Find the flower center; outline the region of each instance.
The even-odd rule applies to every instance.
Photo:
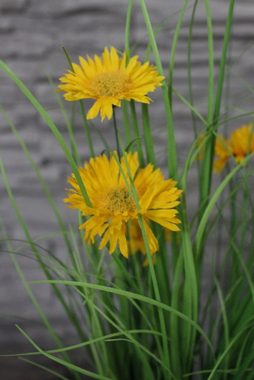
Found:
[[[133,200],[127,189],[123,188],[118,188],[120,189],[115,189],[110,191],[106,196],[106,210],[113,214],[125,214],[129,212],[133,212],[135,209],[135,205]]]
[[[94,92],[96,96],[117,96],[121,94],[124,90],[125,88],[126,79],[124,74],[120,72],[109,72],[107,73],[103,73],[98,75],[94,80],[92,85],[93,89]]]

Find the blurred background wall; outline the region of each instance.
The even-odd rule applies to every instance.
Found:
[[[68,66],[61,47],[65,46],[74,61],[81,55],[100,53],[105,46],[113,45],[120,49],[124,49],[124,26],[128,0],[0,0],[0,57],[15,71],[49,112],[62,132],[67,137],[65,124],[56,100],[55,87],[49,83],[49,78],[54,84]],[[66,209],[62,202],[67,176],[70,170],[49,129],[24,97],[10,80],[0,73],[0,102],[23,137],[49,186],[64,218],[69,222],[75,221],[75,214]],[[0,113],[0,155],[4,162],[13,190],[33,237],[45,248],[57,254],[64,256],[57,232],[56,222],[31,168],[4,117]],[[253,110],[254,34],[254,0],[237,0],[227,75],[227,90],[224,96],[223,112],[225,117]],[[13,325],[18,322],[39,344],[47,346],[47,335],[18,277],[8,254],[2,245],[0,255],[0,353],[19,352],[32,349]],[[205,14],[202,0],[199,0],[193,31],[192,69],[195,106],[205,115],[207,104],[207,38]],[[173,0],[146,0],[152,20],[157,29],[157,40],[165,68],[168,61],[173,34],[182,2]],[[174,75],[174,86],[180,94],[188,97],[187,44],[190,20],[194,1],[189,1],[177,51]],[[0,358],[0,378],[6,380],[47,380],[53,377],[16,359]],[[193,138],[190,112],[179,100],[175,99],[174,114],[180,166]],[[46,288],[36,288],[36,294],[61,335],[69,342],[73,341],[73,336],[50,290]],[[152,123],[158,161],[162,167],[166,159],[165,130],[162,107],[158,97],[152,106]],[[219,63],[227,10],[228,0],[213,0],[211,3],[214,21],[215,62]],[[0,177],[0,215],[11,238],[24,239],[23,233],[17,222]],[[145,28],[137,1],[132,23],[132,40],[135,53],[144,56],[147,40]],[[25,243],[18,258],[26,274],[31,279],[43,278],[34,261]],[[101,131],[106,139],[111,140],[111,128],[107,123],[101,124],[99,119],[94,122],[92,131],[98,154],[104,149],[96,131]],[[80,119],[75,127],[83,158],[89,157]],[[190,201],[195,199],[195,170],[190,181]],[[227,128],[239,125],[239,121],[233,121]],[[200,131],[202,126],[197,123]]]

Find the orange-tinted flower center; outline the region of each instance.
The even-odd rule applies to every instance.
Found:
[[[100,97],[101,96],[117,96],[121,95],[125,88],[126,82],[126,77],[123,72],[118,71],[114,71],[116,72],[108,72],[102,73],[95,77],[92,84],[92,89],[95,95],[96,96]]]

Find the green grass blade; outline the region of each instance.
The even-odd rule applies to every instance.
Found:
[[[201,327],[197,323],[187,316],[174,308],[166,304],[149,297],[140,294],[125,290],[121,289],[117,289],[112,287],[101,285],[80,281],[55,280],[31,281],[32,284],[48,284],[52,283],[59,284],[76,287],[81,286],[87,287],[88,289],[92,289],[117,295],[140,301],[174,314],[183,320],[191,324],[200,334],[204,339],[213,353],[213,346],[209,339]]]
[[[76,373],[86,375],[93,379],[104,380],[112,380],[111,378],[101,375],[99,375],[95,373],[88,370],[86,370],[64,360],[53,355],[48,353],[39,347],[28,335],[21,327],[17,326],[16,325],[17,328],[20,332],[31,344],[39,353],[57,363],[65,367],[70,370],[71,373]]]
[[[91,205],[88,195],[83,182],[81,178],[77,167],[74,159],[71,154],[67,145],[63,137],[47,112],[24,84],[15,74],[4,62],[0,60],[0,67],[5,73],[17,86],[38,112],[55,137],[59,145],[63,151],[70,165],[80,187],[82,193],[88,205]]]

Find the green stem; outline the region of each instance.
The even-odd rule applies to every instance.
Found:
[[[83,119],[84,125],[83,123],[84,127],[85,134],[89,149],[89,152],[90,156],[94,157],[95,155],[94,149],[91,136],[90,130],[86,116],[86,114],[83,102],[81,101],[80,100],[80,104],[81,114]]]
[[[138,219],[144,241],[147,256],[149,265],[149,269],[151,276],[153,287],[154,289],[155,299],[160,302],[161,298],[160,291],[153,263],[151,253],[147,236],[142,216],[138,215]],[[167,338],[168,334],[166,325],[165,316],[162,310],[158,310],[158,316],[159,318],[162,335],[163,355],[163,362],[165,363],[166,367],[170,369],[169,349],[168,344]],[[165,372],[166,376],[168,376],[168,372]]]
[[[52,280],[52,276],[51,276],[49,271],[42,259],[40,253],[33,240],[28,227],[19,208],[10,185],[9,178],[8,178],[4,164],[2,160],[0,160],[0,171],[3,182],[12,206],[16,215],[18,221],[23,231],[25,237],[31,249],[37,260],[47,279],[48,280]],[[50,335],[60,349],[63,345],[59,336],[51,324],[36,298],[31,287],[29,283],[26,279],[22,270],[14,254],[10,256],[14,264],[16,270],[22,282],[24,287],[32,302],[37,312],[48,331]],[[53,289],[56,293],[59,299],[60,294],[58,288],[54,285]],[[68,354],[64,353],[63,352],[63,356],[66,360],[70,361]],[[77,375],[76,378],[78,380],[81,378]],[[67,309],[64,310],[67,312]]]
[[[116,144],[117,151],[119,158],[121,155],[120,145],[119,138],[119,134],[117,126],[116,117],[115,107],[113,105],[113,125],[115,134]]]
[[[151,163],[155,166],[155,156],[153,143],[153,139],[151,131],[150,120],[149,114],[148,105],[144,104],[142,104],[142,118],[143,124],[144,138],[146,153],[147,162]]]
[[[206,207],[203,214],[197,229],[195,243],[197,257],[201,256],[202,252],[202,248],[208,220],[209,216],[213,209],[221,194],[225,188],[234,177],[238,171],[243,167],[241,166],[247,164],[249,160],[253,157],[253,154],[252,154],[247,157],[246,157],[242,163],[237,165],[225,178],[220,184],[215,191],[209,202]]]
[[[125,133],[125,140],[126,146],[130,146],[128,145],[130,144],[132,139],[130,125],[130,121],[128,111],[127,103],[128,102],[124,101],[122,102],[122,106],[123,122]]]
[[[201,217],[204,210],[210,190],[211,174],[210,172],[211,168],[211,163],[213,162],[214,148],[214,136],[213,134],[215,129],[213,127],[214,98],[215,94],[214,85],[214,56],[213,37],[212,18],[210,4],[209,0],[205,0],[205,6],[207,17],[208,43],[208,60],[209,64],[208,83],[208,109],[207,120],[208,124],[206,129],[208,136],[207,142],[205,146],[205,151],[206,153],[203,162],[201,166],[200,179],[200,205],[201,203],[200,215]]]
[[[166,120],[167,132],[167,137],[168,165],[169,175],[177,179],[177,158],[175,138],[174,130],[173,125],[173,117],[172,108],[170,103],[168,91],[168,87],[165,81],[163,82],[162,89],[163,101],[165,109]],[[149,15],[146,5],[145,0],[140,0],[140,5],[147,30],[155,61],[158,72],[162,75],[164,75],[162,64],[155,37]]]
[[[133,183],[133,179],[131,175],[130,169],[127,162],[126,156],[124,156],[130,183],[129,187],[138,211],[138,221],[141,229],[142,235],[144,242],[146,253],[149,265],[149,270],[151,275],[152,283],[156,300],[160,302],[161,298],[160,291],[156,275],[152,259],[152,257],[144,222],[140,212],[140,208],[138,196],[135,187]],[[167,331],[164,312],[162,310],[158,310],[158,315],[162,334],[163,356],[163,361],[166,367],[170,370],[169,350],[167,338]],[[128,184],[128,180],[122,170],[122,174],[127,184]],[[169,373],[164,371],[166,377]],[[121,169],[121,166],[118,167]]]
[[[194,18],[195,20],[196,11],[198,3],[199,0],[195,0],[195,1],[192,12],[189,29],[188,38],[188,66],[187,64],[188,70],[188,83],[189,101],[193,108],[194,104],[193,94],[192,83],[192,48],[193,32]],[[197,130],[195,113],[191,109],[192,123],[195,138],[197,138]]]
[[[221,102],[224,82],[228,48],[231,34],[233,14],[234,10],[235,0],[230,0],[229,8],[227,18],[224,37],[222,52],[222,56],[220,64],[219,73],[218,83],[215,102],[213,113],[212,117],[212,109],[210,105],[208,105],[208,117],[209,121],[207,129],[210,135],[205,149],[206,153],[204,159],[202,170],[201,203],[201,209],[200,216],[202,217],[204,211],[209,200],[211,185],[212,181],[213,161],[215,141],[216,133],[218,128],[220,111],[221,107]],[[213,72],[212,63],[212,35],[211,35],[209,39],[209,60],[210,76]],[[209,101],[214,94],[213,84],[209,81]],[[213,34],[211,28],[211,21],[208,21],[208,30],[209,34]]]
[[[125,50],[127,58],[128,61],[130,54],[130,39],[131,21],[132,13],[134,4],[134,0],[129,0],[128,5],[126,18],[125,27]]]
[[[170,103],[172,107],[172,97],[173,79],[173,75],[175,63],[175,56],[178,42],[179,36],[184,18],[185,13],[188,7],[189,0],[184,0],[184,4],[182,8],[179,13],[179,16],[177,24],[175,30],[171,46],[170,52],[170,56],[168,74],[168,90],[170,102]]]
[[[130,107],[132,119],[134,134],[135,140],[136,138],[137,149],[139,157],[140,163],[142,165],[144,165],[144,158],[142,146],[141,141],[141,137],[139,131],[138,120],[136,111],[135,102],[131,100],[130,103]]]

